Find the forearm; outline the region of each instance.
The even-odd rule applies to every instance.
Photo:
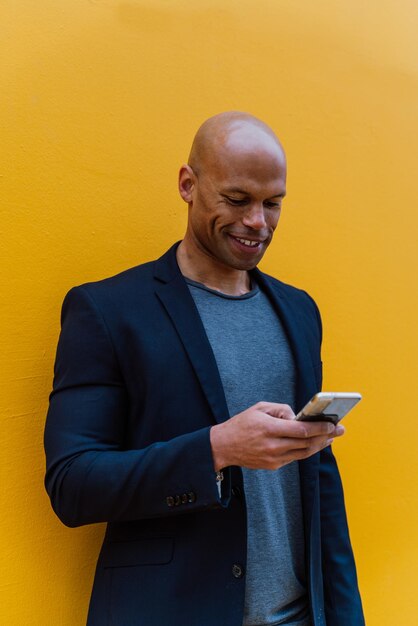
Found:
[[[104,521],[127,520],[176,514],[212,506],[220,506],[209,437],[209,424],[205,428],[203,419],[195,432],[181,432],[164,442],[164,429],[160,425],[166,421],[180,423],[182,416],[181,403],[163,402],[136,402],[137,415],[133,415],[132,399],[108,330],[100,312],[85,288],[77,288],[70,291],[63,304],[62,327],[55,366],[54,389],[51,396],[45,431],[45,445],[47,468],[45,483],[54,509],[63,522],[71,526]],[[127,432],[134,421],[137,426],[134,437],[129,437]],[[147,426],[147,434],[141,438],[142,426]]]
[[[75,448],[60,459],[46,438],[48,469],[46,477],[46,485],[54,510],[63,523],[69,526],[76,526],[97,522],[122,521],[172,515],[221,506],[216,484],[209,439],[209,429],[202,429],[193,433],[180,436],[170,441],[153,444],[141,450],[86,450],[80,451]]]

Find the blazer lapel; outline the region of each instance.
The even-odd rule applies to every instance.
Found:
[[[177,243],[162,257],[157,261],[155,267],[156,293],[171,319],[189,357],[211,409],[216,422],[225,421],[229,416],[227,405],[215,358],[200,317],[187,285],[179,269],[176,258]],[[300,316],[297,306],[277,284],[274,289],[265,274],[256,269],[251,272],[256,281],[269,297],[286,331],[294,357],[297,374],[296,407],[298,411],[310,398],[317,391],[312,361],[304,332],[304,321]],[[306,528],[309,528],[316,482],[318,477],[319,455],[299,462],[302,498]]]
[[[269,297],[285,329],[294,358],[297,374],[296,399],[296,411],[300,410],[318,390],[316,387],[316,382],[312,359],[308,344],[308,340],[305,330],[305,321],[301,316],[297,303],[285,293],[284,289],[280,289],[280,284],[275,284],[274,289],[266,275],[256,269],[251,272],[257,282],[263,290]]]
[[[296,400],[296,412],[301,409],[317,391],[314,369],[304,330],[305,321],[301,317],[297,306],[276,283],[274,289],[266,276],[256,268],[252,273],[256,281],[269,297],[278,315],[282,322],[290,344],[294,357],[297,375]],[[302,501],[305,514],[305,525],[309,529],[313,502],[318,477],[319,463],[319,453],[307,459],[299,462]]]
[[[211,409],[215,422],[222,422],[229,418],[229,413],[216,361],[199,314],[186,282],[179,269],[176,258],[177,243],[167,253],[156,262],[155,277],[157,281],[156,294],[170,317],[188,355]]]

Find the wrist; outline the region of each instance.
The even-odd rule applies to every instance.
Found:
[[[228,463],[224,453],[224,448],[222,432],[222,424],[213,426],[210,430],[210,441],[213,461],[215,472],[219,472],[228,465]]]

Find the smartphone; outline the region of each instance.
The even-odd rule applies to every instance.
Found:
[[[296,416],[296,420],[307,421],[328,421],[337,424],[362,398],[360,393],[350,392],[319,392],[314,396]]]

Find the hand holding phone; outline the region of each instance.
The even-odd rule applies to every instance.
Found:
[[[307,421],[328,421],[337,424],[362,398],[361,394],[356,392],[318,392],[296,416],[296,420]]]

